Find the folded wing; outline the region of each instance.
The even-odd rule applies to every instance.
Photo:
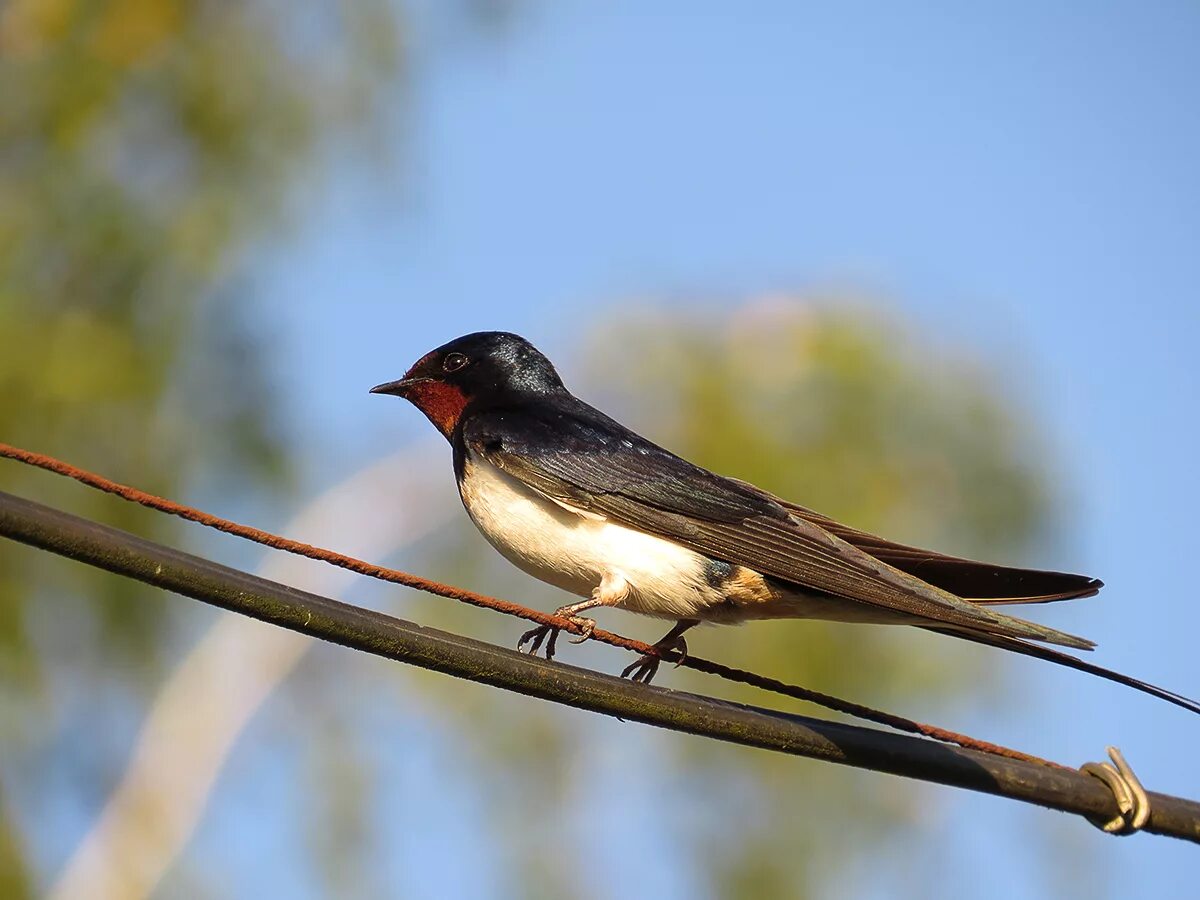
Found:
[[[476,454],[548,496],[676,542],[711,557],[721,559],[810,590],[912,616],[915,624],[950,626],[957,630],[1054,642],[1084,650],[1093,646],[1087,640],[985,609],[872,554],[751,486],[710,473],[643,439],[574,398],[554,408],[518,409],[473,416],[462,434],[466,452]]]
[[[958,557],[893,542],[878,536],[852,528],[814,511],[778,498],[773,498],[790,513],[816,525],[867,553],[873,557],[954,595],[985,605],[1041,603],[1095,596],[1104,585],[1099,579],[1073,574],[1005,566]]]

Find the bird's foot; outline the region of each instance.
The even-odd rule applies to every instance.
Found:
[[[625,668],[621,674],[622,679],[627,677],[636,682],[649,684],[657,673],[661,660],[660,655],[650,654],[643,654],[636,661]],[[672,650],[678,651],[680,655],[674,664],[677,668],[687,658],[688,652],[686,640],[680,635],[667,637],[652,646],[660,653]]]
[[[564,616],[581,628],[579,636],[575,638],[570,639],[570,643],[577,644],[581,643],[591,638],[596,628],[596,623],[594,619],[567,614]],[[556,615],[565,615],[561,610],[556,612]]]
[[[556,642],[561,628],[550,625],[542,625],[525,632],[519,640],[517,648],[520,652],[526,643],[530,643],[528,654],[536,655],[544,643],[546,660],[553,659],[556,649]],[[568,620],[581,629],[579,636],[569,641],[575,644],[581,643],[591,638],[597,625],[594,619],[575,615],[572,608],[568,606],[555,610],[555,615]]]
[[[517,645],[518,652],[522,651],[525,644],[531,643],[527,652],[531,655],[537,655],[545,642],[545,656],[547,660],[553,659],[556,648],[556,642],[560,629],[554,626],[544,625],[534,628],[522,634]]]

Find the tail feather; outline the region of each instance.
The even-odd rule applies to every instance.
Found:
[[[989,633],[1005,639],[1041,641],[1080,650],[1092,650],[1097,645],[1091,640],[1023,619],[996,613],[991,613],[997,618],[999,627],[993,630],[989,629]]]
[[[931,631],[948,634],[971,641],[1062,665],[1124,685],[1179,706],[1191,712],[1200,714],[1200,702],[1132,677],[1082,660],[1068,654],[1021,639],[1000,635],[942,627],[926,626]]]
[[[820,527],[880,561],[952,595],[982,606],[1039,603],[1087,597],[1097,594],[1104,582],[1082,575],[1001,566],[948,555],[900,544],[850,527],[814,511],[763,492],[765,496],[787,509],[790,514]],[[922,625],[927,629],[1072,668],[1140,691],[1200,715],[1200,702],[1032,641],[1045,641],[1086,651],[1096,646],[1091,641],[1015,617],[994,613],[994,630],[938,625]]]

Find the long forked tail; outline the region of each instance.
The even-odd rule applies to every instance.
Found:
[[[1014,652],[1073,668],[1137,690],[1179,706],[1191,712],[1200,714],[1200,702],[1129,676],[1082,660],[1063,652],[1045,647],[1019,638],[943,627],[924,626],[929,630]]]

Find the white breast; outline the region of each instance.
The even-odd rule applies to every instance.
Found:
[[[575,509],[550,499],[481,459],[467,459],[459,487],[464,506],[479,530],[502,555],[529,574],[576,595],[588,597],[606,573],[621,575],[631,588],[621,607],[648,615],[670,618],[692,618],[721,600],[721,595],[706,581],[706,558],[677,544],[612,522],[597,514]]]

